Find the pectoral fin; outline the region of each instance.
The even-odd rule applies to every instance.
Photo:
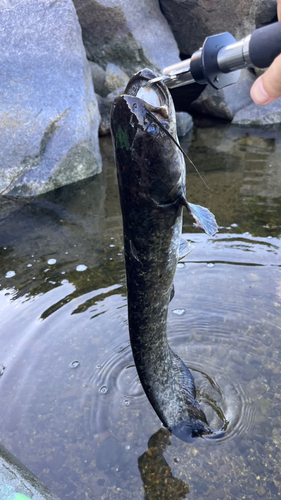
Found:
[[[180,241],[179,252],[179,261],[181,260],[189,254],[194,248],[194,246],[189,243],[191,242],[189,242],[183,238],[182,237]]]
[[[218,231],[218,227],[214,216],[208,209],[201,206],[190,203],[184,198],[183,201],[189,213],[191,213],[194,218],[196,222],[195,222],[194,226],[199,228],[205,231],[209,235],[214,236]]]

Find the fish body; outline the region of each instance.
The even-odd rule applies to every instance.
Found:
[[[146,82],[158,75],[147,69],[135,75],[129,82],[124,95],[118,97],[113,106],[111,120],[111,127],[113,139],[123,220],[125,257],[127,281],[128,313],[130,340],[136,368],[143,388],[151,404],[164,425],[183,439],[187,436],[195,436],[210,432],[206,418],[197,401],[193,376],[183,362],[170,348],[167,337],[167,319],[168,307],[173,288],[173,280],[179,257],[179,252],[182,230],[182,211],[184,206],[193,214],[198,224],[214,234],[217,228],[213,215],[206,209],[188,203],[185,198],[185,164],[183,154],[176,145],[177,140],[175,112],[170,93],[163,83],[154,84],[147,93]]]

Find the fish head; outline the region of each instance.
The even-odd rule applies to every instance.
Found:
[[[190,418],[180,422],[169,429],[172,434],[176,436],[183,441],[191,443],[194,438],[209,436],[213,434],[213,432],[210,428],[207,423],[195,418]]]
[[[138,73],[129,81],[124,94],[117,98],[114,102],[111,119],[111,127],[114,145],[120,190],[126,190],[131,197],[137,196],[160,205],[174,203],[179,200],[185,189],[185,162],[182,154],[174,141],[178,142],[176,128],[176,118],[173,100],[167,87],[161,81],[150,85],[149,80],[156,77],[156,73],[146,69]]]

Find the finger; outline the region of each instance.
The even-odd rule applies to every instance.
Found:
[[[278,20],[281,21],[281,0],[277,0],[277,6]]]
[[[281,96],[281,53],[274,61],[265,73],[256,80],[251,89],[251,96],[254,101],[258,104],[267,104],[275,100]],[[281,7],[281,1],[280,3],[280,9]]]

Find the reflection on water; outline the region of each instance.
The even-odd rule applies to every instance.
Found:
[[[187,200],[209,207],[216,217],[221,229],[216,237],[210,238],[194,229],[190,217],[184,218],[184,234],[195,248],[178,266],[175,281],[175,295],[169,309],[168,330],[171,346],[191,369],[195,379],[199,400],[213,429],[227,431],[215,441],[204,437],[185,444],[164,429],[144,395],[136,373],[129,344],[121,217],[111,143],[109,137],[102,140],[104,171],[99,176],[30,200],[1,199],[0,232],[0,385],[1,411],[0,420],[1,442],[40,477],[62,500],[110,500],[114,498],[143,500],[170,499],[237,499],[278,498],[281,493],[281,434],[280,430],[281,384],[280,373],[281,351],[281,269],[280,264],[281,204],[281,140],[278,133],[253,131],[224,125],[194,129],[189,154],[209,185],[208,191],[188,164]],[[183,147],[190,143],[190,137],[183,140]]]
[[[169,430],[161,429],[148,440],[148,449],[143,455],[139,457],[138,462],[139,469],[145,492],[145,500],[157,500],[162,498],[166,500],[178,500],[184,498],[187,493],[189,493],[189,487],[181,480],[173,476],[171,467],[168,464],[163,455],[166,448],[170,443],[169,439],[170,435]]]

